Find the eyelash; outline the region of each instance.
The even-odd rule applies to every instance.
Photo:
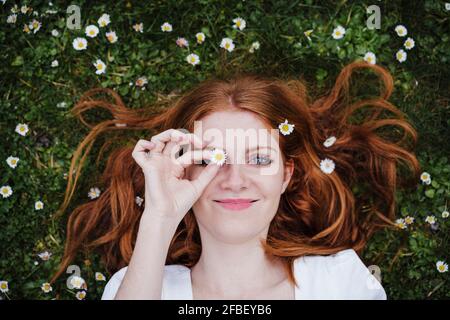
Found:
[[[271,157],[257,155],[256,158],[260,159],[263,158],[265,159],[267,163],[263,164],[261,164],[259,165],[266,166],[267,166],[271,164],[272,163],[272,159],[269,158]]]
[[[272,164],[273,160],[268,157],[257,155],[256,158],[261,159],[261,158],[265,158],[267,163],[263,164],[260,164],[262,166],[267,166],[271,164]],[[198,165],[202,166],[206,166],[208,164],[204,161],[206,160],[202,160],[202,163]],[[257,165],[258,165],[258,164],[254,164]]]

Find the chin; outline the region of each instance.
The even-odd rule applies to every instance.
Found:
[[[221,242],[229,244],[240,244],[253,239],[259,235],[268,228],[270,221],[265,222],[260,220],[256,222],[254,218],[244,221],[240,219],[225,217],[221,214],[215,213],[213,218],[206,221],[199,222],[203,225],[207,224],[206,229],[209,234]]]

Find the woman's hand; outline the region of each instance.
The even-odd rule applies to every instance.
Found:
[[[132,155],[135,160],[142,169],[145,177],[145,206],[144,215],[155,218],[163,218],[178,224],[201,195],[206,187],[216,174],[219,166],[211,162],[207,165],[196,179],[191,181],[184,178],[185,174],[185,169],[196,161],[209,158],[210,152],[203,149],[204,145],[198,137],[190,133],[187,134],[178,130],[170,129],[152,137],[151,141],[143,140],[138,141],[133,151]],[[175,159],[175,154],[180,150],[181,146],[187,144],[198,148],[196,151],[189,148],[188,152]],[[146,150],[150,150],[149,154]]]

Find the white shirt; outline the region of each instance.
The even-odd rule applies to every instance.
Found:
[[[347,249],[328,256],[313,255],[300,257],[294,260],[293,272],[298,284],[295,288],[295,300],[312,300],[321,299],[340,300],[344,299],[357,300],[387,300],[386,294],[382,286],[365,265],[353,249]],[[182,265],[165,265],[161,300],[193,300],[191,273],[190,268]],[[101,300],[113,300],[127,270],[125,266],[113,275],[106,285]]]

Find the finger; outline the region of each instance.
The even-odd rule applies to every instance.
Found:
[[[176,138],[180,136],[185,138],[180,142],[187,143],[193,143],[195,147],[199,148],[203,148],[203,144],[200,138],[190,133],[188,134],[178,130],[170,129],[152,137],[151,140],[157,144],[157,147],[152,151],[153,153],[162,152],[164,148],[166,142],[172,141],[172,136]]]
[[[175,130],[172,134],[172,137],[174,137],[173,141],[178,142],[182,145],[187,144],[192,145],[196,148],[199,149],[203,149],[204,145],[205,145],[199,137],[192,133],[186,133]]]
[[[155,140],[153,136],[151,139],[151,140],[155,145],[155,147],[149,152],[152,153],[161,153],[165,146],[166,145],[162,142],[156,139]]]
[[[173,129],[168,129],[156,135],[151,137],[151,141],[155,143],[156,145],[156,147],[150,152],[153,153],[162,153],[163,150],[165,146],[165,143],[171,140],[171,135],[173,131],[176,131]]]
[[[202,160],[204,159],[209,160],[212,154],[213,153],[209,150],[196,150],[192,151],[189,151],[183,154],[183,155],[176,159],[176,162],[182,166],[184,168],[186,168],[191,165],[195,163],[196,164],[201,164]]]
[[[174,158],[175,154],[179,151],[181,147],[180,146],[183,142],[183,137],[181,136],[171,135],[171,140],[167,143],[166,143],[162,153],[165,155],[171,156]]]
[[[197,193],[198,198],[201,194],[202,194],[204,190],[216,175],[220,168],[221,167],[217,165],[213,162],[210,162],[195,180],[191,181]]]
[[[136,143],[132,153],[133,156],[137,156],[143,153],[147,152],[147,150],[152,150],[156,146],[153,142],[141,139]]]

